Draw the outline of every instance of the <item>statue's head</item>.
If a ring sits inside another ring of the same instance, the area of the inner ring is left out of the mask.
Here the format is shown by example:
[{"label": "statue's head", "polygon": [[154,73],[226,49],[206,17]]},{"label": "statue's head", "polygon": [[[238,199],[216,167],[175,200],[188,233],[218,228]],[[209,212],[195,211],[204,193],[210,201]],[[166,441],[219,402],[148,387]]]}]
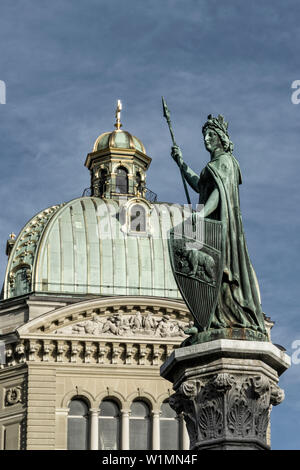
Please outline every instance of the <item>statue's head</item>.
[{"label": "statue's head", "polygon": [[224,119],[223,115],[219,115],[216,119],[211,115],[209,115],[207,121],[203,126],[202,131],[206,148],[211,153],[218,149],[222,149],[226,152],[233,152],[233,144],[230,140],[227,129],[228,129],[228,123]]}]

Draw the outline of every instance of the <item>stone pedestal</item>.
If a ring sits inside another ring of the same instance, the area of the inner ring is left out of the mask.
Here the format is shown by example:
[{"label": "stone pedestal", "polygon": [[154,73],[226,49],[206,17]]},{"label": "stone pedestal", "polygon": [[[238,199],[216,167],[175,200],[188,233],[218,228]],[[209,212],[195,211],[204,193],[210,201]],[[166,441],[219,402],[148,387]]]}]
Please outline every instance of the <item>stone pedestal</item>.
[{"label": "stone pedestal", "polygon": [[214,341],[183,347],[175,350],[161,368],[161,376],[172,382],[175,392],[170,398],[170,404],[177,413],[183,412],[185,419],[190,440],[190,449],[195,450],[210,449],[214,450],[255,449],[270,449],[269,420],[272,405],[278,405],[284,398],[284,392],[277,386],[278,378],[290,365],[290,358],[281,350],[270,342],[219,339]]}]

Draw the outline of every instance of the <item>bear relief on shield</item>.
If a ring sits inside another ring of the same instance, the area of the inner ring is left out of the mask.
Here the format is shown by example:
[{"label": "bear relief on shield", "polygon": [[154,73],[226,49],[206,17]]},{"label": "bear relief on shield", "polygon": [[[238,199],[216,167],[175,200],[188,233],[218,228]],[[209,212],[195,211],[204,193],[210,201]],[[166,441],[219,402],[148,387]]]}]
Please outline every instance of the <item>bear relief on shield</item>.
[{"label": "bear relief on shield", "polygon": [[216,281],[216,271],[217,263],[213,256],[205,252],[203,248],[199,250],[196,243],[186,242],[183,239],[174,241],[175,248],[174,252],[175,258],[175,269],[181,273],[186,275],[189,277],[194,277],[210,284],[214,285]]}]

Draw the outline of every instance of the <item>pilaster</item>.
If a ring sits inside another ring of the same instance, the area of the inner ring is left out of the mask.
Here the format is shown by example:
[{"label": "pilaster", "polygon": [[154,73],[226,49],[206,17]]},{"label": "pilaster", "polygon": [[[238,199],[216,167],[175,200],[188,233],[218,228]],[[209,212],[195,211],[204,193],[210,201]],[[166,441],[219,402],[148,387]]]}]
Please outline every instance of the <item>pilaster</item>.
[{"label": "pilaster", "polygon": [[54,368],[41,367],[30,364],[28,367],[28,400],[27,423],[27,450],[36,450],[40,449],[47,450],[55,449],[55,410],[56,388],[56,372]]}]

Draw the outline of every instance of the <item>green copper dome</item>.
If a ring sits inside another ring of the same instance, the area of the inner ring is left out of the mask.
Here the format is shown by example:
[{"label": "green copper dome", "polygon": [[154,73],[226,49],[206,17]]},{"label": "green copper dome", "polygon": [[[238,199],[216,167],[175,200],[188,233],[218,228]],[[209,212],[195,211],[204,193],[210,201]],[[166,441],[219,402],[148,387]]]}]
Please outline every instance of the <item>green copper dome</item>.
[{"label": "green copper dome", "polygon": [[[167,233],[172,226],[182,221],[184,216],[182,207],[165,204],[151,204],[140,198],[130,199],[122,208],[117,200],[106,200],[95,197],[80,197],[60,206],[55,206],[42,212],[29,221],[17,238],[13,249],[9,257],[4,288],[4,299],[10,298],[32,292],[64,294],[127,295],[142,295],[172,298],[181,298],[173,276],[169,260],[167,241]],[[129,227],[133,219],[130,212],[136,208],[145,216],[143,224],[138,228]]]},{"label": "green copper dome", "polygon": [[116,130],[111,132],[107,132],[100,135],[95,142],[93,149],[93,152],[110,148],[136,149],[143,153],[147,153],[146,152],[145,148],[140,140],[136,137],[130,134],[129,132],[121,130]]}]

